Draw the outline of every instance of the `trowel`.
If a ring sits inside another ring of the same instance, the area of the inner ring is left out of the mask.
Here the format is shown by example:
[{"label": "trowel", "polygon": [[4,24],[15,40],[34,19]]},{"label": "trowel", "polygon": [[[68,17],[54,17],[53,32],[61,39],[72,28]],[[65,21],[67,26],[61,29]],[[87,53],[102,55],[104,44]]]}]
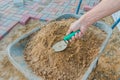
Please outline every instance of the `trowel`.
[{"label": "trowel", "polygon": [[68,44],[68,41],[74,36],[75,36],[76,33],[80,32],[80,30],[76,30],[78,31],[72,32],[69,34],[65,36],[64,36],[63,40],[60,41],[56,43],[52,46],[52,49],[56,52],[62,51],[66,49]]}]

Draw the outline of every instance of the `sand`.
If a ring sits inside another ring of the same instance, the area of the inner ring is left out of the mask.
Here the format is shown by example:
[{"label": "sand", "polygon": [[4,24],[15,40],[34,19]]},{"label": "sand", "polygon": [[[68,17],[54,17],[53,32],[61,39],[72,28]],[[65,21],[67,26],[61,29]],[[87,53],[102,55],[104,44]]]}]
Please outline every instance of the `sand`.
[{"label": "sand", "polygon": [[[36,75],[41,76],[43,79],[48,80],[75,80],[79,78],[80,79],[83,75],[89,66],[92,61],[96,56],[100,48],[100,46],[105,38],[105,33],[104,33],[100,30],[94,27],[89,27],[88,31],[86,33],[80,40],[76,40],[75,42],[69,43],[68,47],[63,51],[59,52],[56,53],[51,47],[57,42],[63,39],[63,37],[68,29],[70,25],[76,19],[67,19],[69,20],[65,20],[52,22],[45,26],[39,31],[33,35],[31,37],[26,47],[24,52],[26,61]],[[99,35],[100,34],[102,35]]]}]

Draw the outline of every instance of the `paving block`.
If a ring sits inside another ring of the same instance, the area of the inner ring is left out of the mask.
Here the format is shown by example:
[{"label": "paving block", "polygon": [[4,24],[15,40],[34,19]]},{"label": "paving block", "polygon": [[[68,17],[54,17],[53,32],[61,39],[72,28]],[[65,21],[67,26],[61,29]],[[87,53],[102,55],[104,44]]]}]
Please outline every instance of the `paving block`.
[{"label": "paving block", "polygon": [[40,13],[41,14],[37,14],[33,19],[39,19],[44,15]]},{"label": "paving block", "polygon": [[46,18],[46,22],[47,20],[48,22],[55,19],[57,16],[51,15],[50,15]]},{"label": "paving block", "polygon": [[19,9],[15,11],[16,13],[17,14],[22,15],[25,11],[26,10]]},{"label": "paving block", "polygon": [[64,11],[65,9],[61,10],[57,10],[59,11],[54,15],[62,15],[60,14],[64,13]]},{"label": "paving block", "polygon": [[32,9],[34,9],[34,8],[39,6],[39,4],[38,3],[34,3],[32,6]]},{"label": "paving block", "polygon": [[69,3],[72,4],[73,4],[77,1],[73,0]]},{"label": "paving block", "polygon": [[4,12],[7,13],[12,12],[11,8],[12,10],[12,6],[8,6],[5,10],[4,8]]},{"label": "paving block", "polygon": [[3,14],[1,12],[0,15],[0,20],[2,18]]},{"label": "paving block", "polygon": [[9,7],[7,6],[2,6],[4,7],[0,8],[1,11],[3,11]]},{"label": "paving block", "polygon": [[41,7],[40,7],[35,11],[39,13],[44,9]]},{"label": "paving block", "polygon": [[36,17],[37,15],[32,14],[28,14],[30,18],[35,19],[36,19]]},{"label": "paving block", "polygon": [[18,22],[19,21],[13,21],[7,26],[6,30],[9,32]]},{"label": "paving block", "polygon": [[2,25],[0,25],[0,30],[6,30],[6,28]]},{"label": "paving block", "polygon": [[12,16],[14,17],[10,18],[11,19],[9,20],[20,21],[21,18],[20,17]]},{"label": "paving block", "polygon": [[102,0],[98,0],[96,1],[95,1],[94,5],[96,5]]},{"label": "paving block", "polygon": [[22,18],[23,15],[15,14],[14,17]]},{"label": "paving block", "polygon": [[49,8],[56,8],[58,5],[59,4],[53,3],[48,4],[52,7]]},{"label": "paving block", "polygon": [[46,0],[38,0],[42,2],[40,3],[46,3],[48,1]]},{"label": "paving block", "polygon": [[6,31],[4,30],[0,30],[0,35],[2,35],[6,33]]},{"label": "paving block", "polygon": [[6,20],[7,22],[7,19],[3,17],[2,19],[1,17],[0,24],[3,24]]},{"label": "paving block", "polygon": [[50,15],[46,14],[43,14],[45,15],[41,16],[40,21],[47,21],[47,17]]},{"label": "paving block", "polygon": [[18,21],[12,21],[11,24],[10,22],[8,26],[7,24],[9,23],[5,24],[4,24],[0,26],[0,30],[3,30],[8,31],[18,23]]},{"label": "paving block", "polygon": [[6,20],[2,25],[6,27],[7,26],[12,23],[12,20]]},{"label": "paving block", "polygon": [[52,6],[51,3],[47,6],[46,7],[46,8],[50,8]]},{"label": "paving block", "polygon": [[41,12],[44,13],[50,13],[52,11],[54,11],[52,10],[56,8],[51,7],[49,8],[43,9],[45,10]]},{"label": "paving block", "polygon": [[58,6],[57,8],[60,12],[64,10],[65,10],[65,8],[61,6]]},{"label": "paving block", "polygon": [[60,6],[64,5],[64,2],[63,2],[56,3]]},{"label": "paving block", "polygon": [[70,9],[66,9],[62,12],[65,13],[69,13],[70,11]]},{"label": "paving block", "polygon": [[27,14],[26,14],[21,18],[20,23],[24,25],[26,24],[26,23],[30,18],[31,17]]},{"label": "paving block", "polygon": [[61,13],[62,12],[58,12],[54,15],[59,16],[63,14],[63,12]]},{"label": "paving block", "polygon": [[37,6],[33,8],[33,11],[38,11],[36,10],[40,7],[38,6]]},{"label": "paving block", "polygon": [[31,5],[35,3],[31,0],[24,0],[25,5]]},{"label": "paving block", "polygon": [[24,10],[28,10],[27,6],[26,8],[25,6],[25,5],[20,7],[16,7],[18,11],[18,9]]},{"label": "paving block", "polygon": [[61,6],[65,7],[69,6],[69,3],[65,3]]},{"label": "paving block", "polygon": [[40,0],[34,0],[32,1],[38,2],[42,1]]},{"label": "paving block", "polygon": [[53,10],[49,12],[50,14],[55,15],[58,11],[58,9],[51,9]]},{"label": "paving block", "polygon": [[58,13],[58,8],[54,8],[52,11],[56,13],[57,11]]},{"label": "paving block", "polygon": [[0,30],[0,41],[7,33],[7,31],[3,30]]},{"label": "paving block", "polygon": [[21,14],[24,15],[25,15],[29,13],[30,12],[26,10]]},{"label": "paving block", "polygon": [[[0,26],[0,41],[8,32],[9,34],[9,32],[16,24],[16,22],[12,22],[11,24],[7,26],[7,29],[6,26]],[[11,26],[11,27],[10,28],[10,26]]]},{"label": "paving block", "polygon": [[86,0],[88,6],[89,5],[91,7],[92,7],[99,3],[101,1],[99,0]]},{"label": "paving block", "polygon": [[38,13],[34,11],[30,11],[29,14],[35,15],[39,14]]},{"label": "paving block", "polygon": [[9,13],[14,14],[18,12],[14,10],[12,10],[12,8],[7,9],[9,10],[6,9],[5,13],[11,14]]},{"label": "paving block", "polygon": [[14,16],[14,14],[10,14],[6,16],[3,17],[9,20]]},{"label": "paving block", "polygon": [[24,6],[24,0],[13,0],[14,5],[18,7]]},{"label": "paving block", "polygon": [[75,13],[75,10],[69,10],[71,11],[68,13],[73,13],[71,14]]}]

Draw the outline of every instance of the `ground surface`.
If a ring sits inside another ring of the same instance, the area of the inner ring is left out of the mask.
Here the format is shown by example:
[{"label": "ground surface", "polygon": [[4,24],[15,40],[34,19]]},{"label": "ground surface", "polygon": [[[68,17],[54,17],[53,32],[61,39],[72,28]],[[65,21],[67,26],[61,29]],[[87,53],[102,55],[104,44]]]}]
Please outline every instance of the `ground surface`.
[{"label": "ground surface", "polygon": [[[106,48],[99,61],[98,64],[97,68],[95,70],[92,74],[89,80],[120,80],[120,44],[119,46],[120,42],[120,33],[116,27],[113,31],[112,37],[111,38]],[[105,22],[109,23],[110,24],[113,22],[111,18],[109,16],[108,18],[104,18]]]},{"label": "ground surface", "polygon": [[17,38],[24,34],[25,33],[36,27],[40,27],[42,23],[41,23],[37,20],[38,21],[34,20],[30,20],[30,23],[29,21],[28,25],[23,26],[19,24],[14,27],[14,28],[5,38],[0,41],[0,80],[26,80],[24,76],[18,71],[17,71],[15,67],[13,67],[13,66],[9,61],[7,55],[7,51],[6,50],[7,46]]}]

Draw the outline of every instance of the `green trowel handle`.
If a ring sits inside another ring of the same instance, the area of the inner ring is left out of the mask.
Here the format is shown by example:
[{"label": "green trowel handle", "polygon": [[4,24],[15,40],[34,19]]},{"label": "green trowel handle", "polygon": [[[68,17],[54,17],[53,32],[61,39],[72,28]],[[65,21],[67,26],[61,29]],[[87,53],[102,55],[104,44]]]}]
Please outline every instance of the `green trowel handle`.
[{"label": "green trowel handle", "polygon": [[69,40],[74,36],[75,36],[76,33],[80,32],[80,30],[76,30],[78,31],[72,32],[64,37],[63,40],[68,41]]}]

